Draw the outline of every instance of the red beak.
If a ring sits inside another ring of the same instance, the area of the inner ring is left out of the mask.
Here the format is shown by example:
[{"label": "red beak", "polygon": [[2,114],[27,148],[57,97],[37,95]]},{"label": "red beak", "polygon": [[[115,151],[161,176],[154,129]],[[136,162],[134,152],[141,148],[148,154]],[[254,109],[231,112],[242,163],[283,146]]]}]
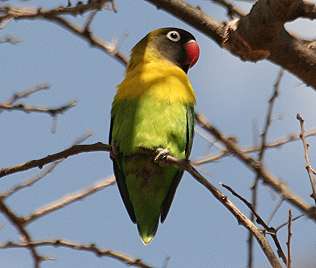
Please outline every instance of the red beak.
[{"label": "red beak", "polygon": [[199,57],[200,51],[199,46],[195,40],[191,40],[186,43],[185,43],[184,47],[186,52],[186,61],[185,63],[191,67],[197,62]]}]

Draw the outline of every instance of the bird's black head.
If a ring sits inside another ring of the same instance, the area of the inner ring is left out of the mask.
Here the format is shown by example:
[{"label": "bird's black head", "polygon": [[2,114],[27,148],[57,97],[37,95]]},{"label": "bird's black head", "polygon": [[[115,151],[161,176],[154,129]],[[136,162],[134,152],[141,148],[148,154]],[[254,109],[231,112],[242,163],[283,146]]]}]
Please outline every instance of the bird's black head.
[{"label": "bird's black head", "polygon": [[182,29],[176,28],[161,28],[154,31],[148,34],[150,40],[162,56],[182,68],[185,72],[196,63],[199,57],[199,47],[196,41],[194,36],[190,33]]},{"label": "bird's black head", "polygon": [[199,47],[193,35],[185,30],[176,28],[161,28],[151,32],[145,36],[142,40],[138,42],[132,50],[132,54],[131,59],[128,66],[128,69],[133,69],[139,63],[155,57],[151,57],[153,53],[175,64],[184,70],[185,72],[196,63],[199,57]]}]

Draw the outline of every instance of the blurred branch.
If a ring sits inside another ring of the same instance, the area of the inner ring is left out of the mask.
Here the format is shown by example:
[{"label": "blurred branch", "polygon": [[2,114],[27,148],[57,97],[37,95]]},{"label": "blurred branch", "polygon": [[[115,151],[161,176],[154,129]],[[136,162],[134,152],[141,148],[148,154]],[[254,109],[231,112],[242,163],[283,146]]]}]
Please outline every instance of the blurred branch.
[{"label": "blurred branch", "polygon": [[112,2],[112,0],[99,0],[97,1],[87,1],[87,3],[78,2],[78,4],[73,6],[61,6],[54,8],[50,9],[46,9],[38,7],[39,8],[24,7],[20,7],[8,5],[0,7],[0,13],[4,14],[0,18],[0,25],[3,20],[12,19],[18,20],[23,19],[33,19],[41,17],[57,16],[62,15],[70,15],[74,16],[81,15],[87,12],[95,10],[101,10],[107,2]]},{"label": "blurred branch", "polygon": [[11,196],[19,191],[28,187],[30,187],[40,180],[45,177],[55,169],[55,167],[63,160],[59,160],[52,163],[48,166],[42,171],[38,174],[27,180],[13,186],[13,187],[6,191],[2,193],[0,193],[0,198],[2,198],[4,199],[10,196]]},{"label": "blurred branch", "polygon": [[71,108],[72,108],[77,105],[76,101],[71,101],[63,105],[55,107],[42,107],[24,104],[22,103],[14,104],[0,103],[0,110],[13,111],[13,110],[22,111],[28,113],[32,112],[49,114],[50,116],[54,117],[65,112]]},{"label": "blurred branch", "polygon": [[17,101],[21,99],[26,98],[33,94],[43,90],[48,90],[50,87],[51,86],[47,83],[40,83],[33,86],[22,91],[17,92],[12,95],[9,99],[9,100],[4,103],[7,104],[11,105],[15,103]]},{"label": "blurred branch", "polygon": [[281,206],[283,204],[284,200],[285,199],[281,198],[272,211],[268,218],[267,223],[270,224],[273,218],[274,217]]},{"label": "blurred branch", "polygon": [[292,229],[292,214],[291,209],[289,209],[288,216],[288,238],[286,243],[287,245],[288,251],[287,264],[287,268],[291,268],[292,267],[291,263],[292,265],[291,254],[291,245]]},{"label": "blurred branch", "polygon": [[235,14],[236,15],[239,17],[244,16],[247,14],[233,4],[232,2],[225,0],[210,0],[214,3],[223,7],[227,10],[227,15],[231,18],[233,18]]},{"label": "blurred branch", "polygon": [[300,138],[301,138],[303,144],[304,150],[305,167],[309,177],[312,190],[312,192],[311,196],[314,200],[316,205],[316,180],[315,176],[316,172],[312,167],[309,155],[309,145],[306,141],[305,136],[304,121],[303,117],[299,114],[297,114],[297,120],[299,121],[301,130]]},{"label": "blurred branch", "polygon": [[[53,22],[61,26],[72,33],[78,36],[86,41],[92,46],[96,47],[100,49],[107,54],[112,56],[125,66],[128,60],[122,53],[118,51],[117,46],[114,42],[110,43],[103,40],[99,37],[95,35],[90,31],[89,27],[97,11],[101,10],[107,2],[111,2],[115,12],[115,6],[112,1],[108,0],[100,0],[98,1],[89,1],[85,4],[78,4],[75,6],[63,7],[63,6],[52,9],[32,8],[23,8],[8,6],[0,8],[0,12],[5,14],[1,17],[0,15],[0,25],[5,21],[15,19],[15,20],[30,19],[42,19]],[[62,15],[76,15],[85,13],[92,11],[83,27],[77,25],[60,16]]]},{"label": "blurred branch", "polygon": [[110,43],[103,40],[99,37],[95,35],[90,31],[89,30],[87,31],[86,27],[81,28],[81,27],[61,17],[56,16],[54,17],[44,18],[61,26],[72,33],[87,41],[91,46],[96,47],[102,50],[102,51],[118,60],[121,64],[126,65],[128,61],[126,57],[119,50],[118,52],[117,46],[114,42]]},{"label": "blurred branch", "polygon": [[22,239],[26,241],[26,245],[25,247],[29,249],[31,253],[34,263],[34,268],[38,268],[40,267],[40,263],[43,259],[37,252],[34,246],[31,244],[32,240],[30,235],[26,229],[25,229],[21,220],[11,209],[7,206],[2,198],[0,198],[0,210],[6,217],[10,222],[18,231],[21,235]]},{"label": "blurred branch", "polygon": [[21,40],[15,36],[11,35],[6,35],[4,36],[0,36],[0,44],[7,43],[15,45],[21,42]]},{"label": "blurred branch", "polygon": [[62,247],[69,248],[74,250],[83,251],[94,253],[98,257],[104,257],[104,256],[112,258],[124,263],[129,266],[139,267],[144,268],[153,268],[140,259],[131,257],[125,254],[108,249],[100,248],[93,244],[81,244],[66,240],[62,239],[58,239],[56,240],[46,240],[32,241],[29,243],[22,243],[14,242],[10,241],[2,244],[0,244],[0,248],[4,249],[17,248],[41,247],[43,246]]},{"label": "blurred branch", "polygon": [[259,174],[263,181],[271,187],[277,192],[283,196],[283,198],[289,202],[300,210],[309,217],[315,221],[316,221],[316,208],[307,204],[300,197],[293,193],[285,183],[280,180],[276,177],[271,174],[263,167],[261,163],[241,151],[243,150],[235,143],[229,139],[226,138],[224,134],[208,122],[204,116],[200,114],[196,114],[196,120],[199,125],[217,139],[233,154],[243,163],[250,169],[257,174]]},{"label": "blurred branch", "polygon": [[[279,138],[270,143],[266,143],[265,148],[266,149],[273,149],[278,148],[286,144],[291,142],[298,141],[300,138],[300,134],[292,133],[284,137],[280,138]],[[217,161],[225,157],[230,156],[232,155],[230,151],[225,148],[215,155],[209,155],[202,158],[198,160],[193,160],[192,163],[196,166],[212,162]],[[241,151],[245,154],[253,153],[255,152],[259,152],[261,148],[261,146],[250,146],[252,147],[241,148]],[[316,128],[305,132],[305,137],[307,137],[316,136]]]},{"label": "blurred branch", "polygon": [[[261,142],[260,149],[257,160],[263,165],[264,156],[266,149],[267,137],[269,129],[271,125],[274,105],[276,100],[279,95],[279,89],[280,83],[284,73],[283,69],[279,70],[276,80],[274,84],[272,96],[270,97],[269,102],[265,123],[263,131],[261,135]],[[257,172],[253,184],[251,188],[251,202],[254,212],[257,208],[257,204],[258,198],[257,196],[259,179],[260,179],[260,176]],[[248,263],[247,268],[253,268],[253,235],[249,231],[248,242]],[[281,257],[286,265],[286,258],[281,248],[280,252],[282,252]],[[252,210],[250,219],[253,221],[256,216]]]},{"label": "blurred branch", "polygon": [[[277,232],[281,229],[289,224],[289,221],[286,221],[286,222],[282,224],[275,228],[276,232]],[[305,216],[306,215],[303,214],[299,215],[293,218],[292,219],[291,221],[293,222]]]},{"label": "blurred branch", "polygon": [[64,207],[72,203],[80,200],[111,185],[115,184],[115,178],[116,177],[112,176],[111,177],[104,179],[97,183],[93,185],[83,189],[79,192],[73,193],[68,194],[61,198],[43,207],[36,210],[29,215],[24,217],[20,218],[22,223],[25,225],[25,224],[29,224],[39,218],[48,214]]}]

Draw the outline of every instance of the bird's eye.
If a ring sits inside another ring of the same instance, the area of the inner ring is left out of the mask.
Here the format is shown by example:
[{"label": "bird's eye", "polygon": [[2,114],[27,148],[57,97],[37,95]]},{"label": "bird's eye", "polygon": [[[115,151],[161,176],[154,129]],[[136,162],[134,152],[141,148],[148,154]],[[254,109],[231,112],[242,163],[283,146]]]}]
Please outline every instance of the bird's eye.
[{"label": "bird's eye", "polygon": [[180,34],[176,31],[172,31],[168,32],[166,36],[167,36],[168,39],[174,42],[178,42],[181,38]]}]

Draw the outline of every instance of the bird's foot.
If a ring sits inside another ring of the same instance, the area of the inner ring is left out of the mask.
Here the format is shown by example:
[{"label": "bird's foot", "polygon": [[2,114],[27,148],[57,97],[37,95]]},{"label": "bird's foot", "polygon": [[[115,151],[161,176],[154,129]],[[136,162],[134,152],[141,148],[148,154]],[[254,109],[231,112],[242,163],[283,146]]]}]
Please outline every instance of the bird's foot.
[{"label": "bird's foot", "polygon": [[162,161],[160,160],[165,160],[166,158],[169,154],[169,150],[167,149],[161,148],[157,148],[156,151],[156,155],[154,159],[155,162]]}]

